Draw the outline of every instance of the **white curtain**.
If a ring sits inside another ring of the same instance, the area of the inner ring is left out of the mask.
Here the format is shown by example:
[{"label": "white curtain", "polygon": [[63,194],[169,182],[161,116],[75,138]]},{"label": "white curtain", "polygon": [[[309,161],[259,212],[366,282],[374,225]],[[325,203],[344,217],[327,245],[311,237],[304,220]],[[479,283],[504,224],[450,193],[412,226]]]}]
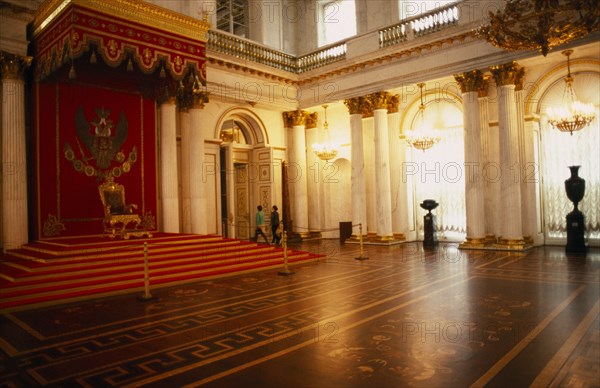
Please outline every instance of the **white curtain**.
[{"label": "white curtain", "polygon": [[570,177],[570,171],[568,166],[579,165],[579,176],[586,180],[586,189],[584,197],[578,206],[585,216],[586,224],[586,238],[591,239],[600,239],[600,138],[599,134],[600,124],[600,111],[599,106],[600,78],[598,74],[586,73],[574,74],[574,88],[581,101],[594,103],[596,108],[596,119],[587,127],[571,135],[559,131],[548,124],[545,110],[549,106],[560,103],[562,94],[564,88],[561,83],[556,84],[548,93],[548,99],[544,101],[544,109],[541,122],[541,141],[543,189],[543,207],[546,238],[566,238],[566,215],[573,209],[573,205],[566,195],[564,181]]},{"label": "white curtain", "polygon": [[445,101],[428,104],[425,113],[425,121],[430,123],[434,127],[440,129],[441,141],[429,150],[423,151],[413,149],[409,152],[412,165],[406,167],[412,172],[415,190],[417,230],[421,237],[423,233],[423,217],[427,212],[418,205],[426,199],[433,199],[440,205],[432,212],[436,217],[436,224],[439,238],[455,241],[463,241],[466,235],[465,177],[464,158],[464,138],[462,120],[462,113],[457,104]]}]

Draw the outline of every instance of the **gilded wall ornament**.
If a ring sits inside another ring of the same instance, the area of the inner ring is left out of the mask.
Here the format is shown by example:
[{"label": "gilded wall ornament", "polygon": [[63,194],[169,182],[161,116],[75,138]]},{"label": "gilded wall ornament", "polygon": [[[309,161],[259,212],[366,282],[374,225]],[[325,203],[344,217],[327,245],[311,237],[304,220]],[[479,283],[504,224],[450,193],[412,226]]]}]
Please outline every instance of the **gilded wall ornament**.
[{"label": "gilded wall ornament", "polygon": [[[105,180],[118,177],[130,171],[132,166],[137,160],[137,150],[135,145],[127,157],[122,147],[128,136],[128,123],[124,112],[121,113],[119,121],[115,128],[112,120],[109,117],[110,111],[104,108],[95,109],[97,115],[95,119],[88,123],[81,105],[76,112],[77,147],[79,151],[79,157],[67,141],[64,146],[64,157],[72,163],[76,171],[83,173],[89,177],[94,177],[98,180]],[[118,162],[118,166],[112,166],[113,162]],[[93,128],[90,132],[90,123]]]}]

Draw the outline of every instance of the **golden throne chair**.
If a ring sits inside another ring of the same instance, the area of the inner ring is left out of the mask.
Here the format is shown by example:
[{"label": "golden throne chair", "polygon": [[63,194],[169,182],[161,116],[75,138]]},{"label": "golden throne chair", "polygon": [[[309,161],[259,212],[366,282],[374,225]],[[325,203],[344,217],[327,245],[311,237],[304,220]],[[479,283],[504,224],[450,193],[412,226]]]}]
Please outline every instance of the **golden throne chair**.
[{"label": "golden throne chair", "polygon": [[[125,189],[123,185],[117,183],[112,180],[109,180],[98,187],[104,211],[104,216],[103,223],[104,231],[103,236],[108,236],[114,239],[117,235],[124,239],[128,239],[131,236],[135,236],[140,237],[145,235],[151,237],[152,235],[144,229],[140,229],[140,225],[142,221],[139,215],[133,212],[138,206],[134,204],[126,204],[125,197]],[[132,228],[127,227],[132,224]]]}]

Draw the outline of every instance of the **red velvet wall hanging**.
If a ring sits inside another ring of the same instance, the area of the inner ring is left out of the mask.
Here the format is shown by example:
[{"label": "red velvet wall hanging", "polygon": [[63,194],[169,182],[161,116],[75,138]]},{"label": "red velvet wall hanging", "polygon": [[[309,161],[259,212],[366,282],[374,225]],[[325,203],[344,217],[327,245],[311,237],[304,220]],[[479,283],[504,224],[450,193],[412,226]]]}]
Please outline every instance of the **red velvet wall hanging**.
[{"label": "red velvet wall hanging", "polygon": [[[79,68],[77,82],[58,81],[37,84],[36,94],[38,103],[37,128],[35,142],[38,158],[36,165],[37,187],[36,186],[38,238],[97,234],[102,233],[103,209],[97,186],[112,176],[115,181],[125,186],[127,203],[138,205],[137,213],[156,224],[157,209],[156,126],[156,105],[153,99],[146,98],[120,77],[107,77],[94,73],[92,78],[105,81],[99,85],[85,82],[88,71]],[[118,78],[123,83],[115,83]]]}]

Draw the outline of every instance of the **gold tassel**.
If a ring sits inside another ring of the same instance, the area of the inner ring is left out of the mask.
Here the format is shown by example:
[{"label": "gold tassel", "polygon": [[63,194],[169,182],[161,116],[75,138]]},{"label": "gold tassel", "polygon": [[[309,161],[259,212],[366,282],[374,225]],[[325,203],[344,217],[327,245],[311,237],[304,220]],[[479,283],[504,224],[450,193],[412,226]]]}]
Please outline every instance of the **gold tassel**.
[{"label": "gold tassel", "polygon": [[95,64],[97,63],[97,59],[95,51],[92,51],[92,53],[90,57],[90,62],[91,64]]},{"label": "gold tassel", "polygon": [[73,62],[69,71],[68,77],[71,81],[72,80],[76,79],[76,74],[75,69],[73,64]]}]

